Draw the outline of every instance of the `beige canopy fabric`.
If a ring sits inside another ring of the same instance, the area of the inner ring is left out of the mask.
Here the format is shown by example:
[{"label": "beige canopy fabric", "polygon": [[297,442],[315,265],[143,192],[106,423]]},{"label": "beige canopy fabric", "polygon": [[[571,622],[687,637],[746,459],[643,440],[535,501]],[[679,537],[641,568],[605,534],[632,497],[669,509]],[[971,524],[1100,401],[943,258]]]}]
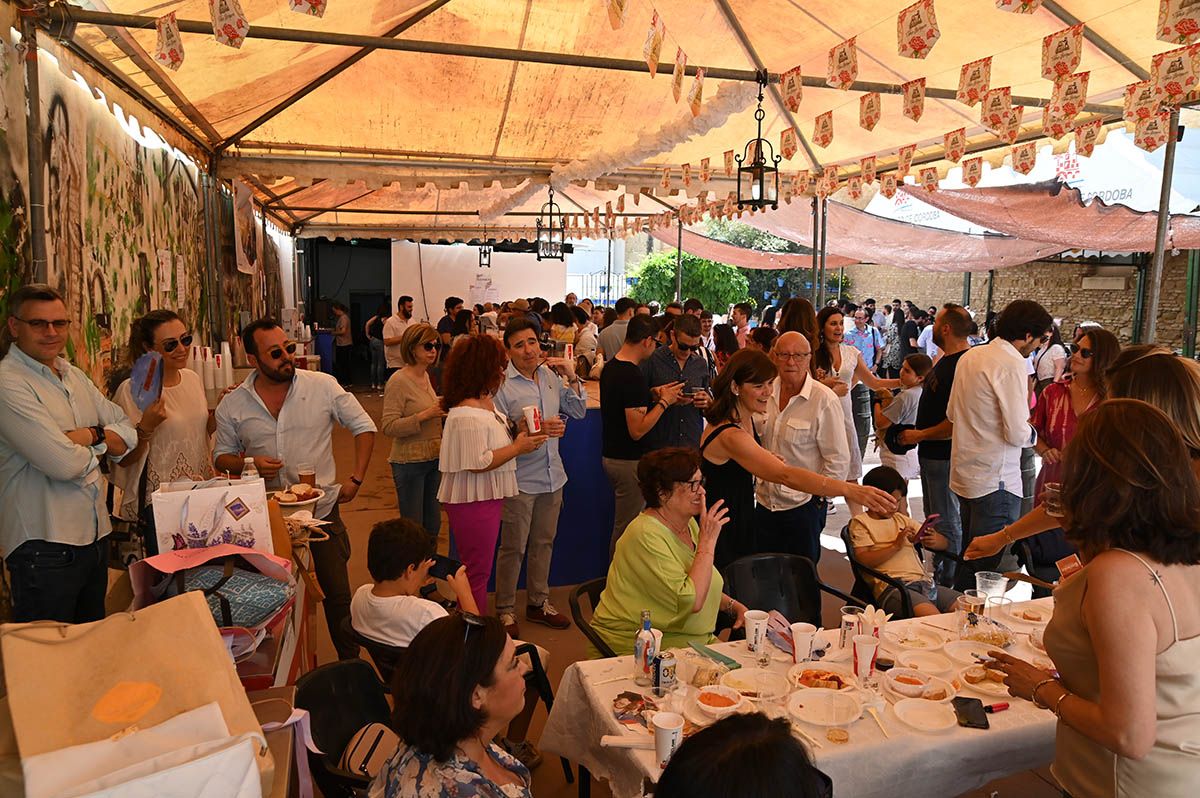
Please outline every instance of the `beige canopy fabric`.
[{"label": "beige canopy fabric", "polygon": [[[682,233],[682,250],[690,255],[743,268],[756,270],[812,268],[812,254],[778,253],[749,249],[713,239],[685,228]],[[655,230],[652,234],[655,238],[674,248],[679,243],[677,233],[667,230]],[[838,268],[856,263],[854,259],[833,255],[826,255],[826,268]]]}]

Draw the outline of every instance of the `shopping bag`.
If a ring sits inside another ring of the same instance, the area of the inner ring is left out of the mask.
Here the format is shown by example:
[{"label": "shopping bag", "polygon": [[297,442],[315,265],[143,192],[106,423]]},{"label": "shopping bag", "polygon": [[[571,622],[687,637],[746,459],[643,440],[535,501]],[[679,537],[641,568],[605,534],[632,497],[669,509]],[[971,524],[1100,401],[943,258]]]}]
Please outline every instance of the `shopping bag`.
[{"label": "shopping bag", "polygon": [[194,549],[223,544],[233,544],[270,553],[274,551],[264,481],[259,478],[244,480],[211,480],[203,482],[178,482],[161,484],[151,497],[159,551],[166,552],[184,549]]},{"label": "shopping bag", "polygon": [[[134,612],[117,614],[95,623],[72,625],[48,621],[0,626],[0,648],[17,746],[23,761],[49,752],[107,739],[136,729],[148,729],[188,711],[215,702],[232,738],[261,730],[202,594],[188,593]],[[269,793],[275,765],[268,750],[255,749],[254,757],[263,793]]]}]

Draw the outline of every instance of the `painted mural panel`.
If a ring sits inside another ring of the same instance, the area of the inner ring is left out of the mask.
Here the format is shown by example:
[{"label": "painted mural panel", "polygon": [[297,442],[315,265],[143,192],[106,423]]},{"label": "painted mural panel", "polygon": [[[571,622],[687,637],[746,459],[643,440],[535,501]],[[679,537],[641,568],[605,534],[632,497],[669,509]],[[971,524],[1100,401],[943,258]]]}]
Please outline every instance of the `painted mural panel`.
[{"label": "painted mural panel", "polygon": [[0,294],[12,286],[22,284],[30,278],[32,266],[29,252],[27,202],[24,185],[27,168],[24,91],[24,76],[21,62],[10,33],[12,27],[18,24],[14,5],[0,3]]}]

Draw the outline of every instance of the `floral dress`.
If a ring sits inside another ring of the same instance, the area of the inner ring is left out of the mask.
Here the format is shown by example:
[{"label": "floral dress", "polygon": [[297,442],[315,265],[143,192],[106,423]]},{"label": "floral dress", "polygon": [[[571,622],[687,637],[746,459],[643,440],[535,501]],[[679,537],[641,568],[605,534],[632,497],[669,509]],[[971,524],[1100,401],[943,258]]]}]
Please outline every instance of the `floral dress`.
[{"label": "floral dress", "polygon": [[898,372],[902,364],[902,355],[900,343],[899,327],[895,324],[888,324],[882,328],[885,350],[884,355],[880,363],[880,368],[888,371],[886,376],[893,377],[892,370]]},{"label": "floral dress", "polygon": [[532,798],[530,773],[527,768],[516,759],[498,747],[490,744],[487,749],[493,760],[517,776],[522,784],[498,785],[485,776],[479,766],[457,752],[444,763],[402,742],[399,747],[373,781],[369,790],[369,798]]}]

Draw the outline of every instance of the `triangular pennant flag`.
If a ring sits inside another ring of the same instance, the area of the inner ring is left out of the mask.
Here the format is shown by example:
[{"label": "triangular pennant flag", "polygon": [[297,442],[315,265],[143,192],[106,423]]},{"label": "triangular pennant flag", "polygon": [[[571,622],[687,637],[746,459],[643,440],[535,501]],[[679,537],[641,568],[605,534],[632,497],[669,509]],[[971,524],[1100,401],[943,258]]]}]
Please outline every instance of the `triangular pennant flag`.
[{"label": "triangular pennant flag", "polygon": [[290,7],[293,12],[303,13],[320,18],[324,16],[327,5],[327,0],[290,0]]},{"label": "triangular pennant flag", "polygon": [[625,207],[626,203],[625,198],[626,195],[623,193],[618,196],[617,203],[617,212],[622,213],[625,211]]},{"label": "triangular pennant flag", "polygon": [[155,61],[161,65],[173,71],[178,70],[185,58],[185,54],[179,30],[175,11],[156,19],[157,39],[156,50],[154,56]]},{"label": "triangular pennant flag", "polygon": [[1017,172],[1026,176],[1033,169],[1036,162],[1039,142],[1035,141],[1030,141],[1011,147],[1011,154],[1012,168]]},{"label": "triangular pennant flag", "polygon": [[672,77],[672,96],[677,103],[682,95],[682,87],[685,74],[687,58],[685,53],[678,47]]},{"label": "triangular pennant flag", "polygon": [[1002,128],[997,135],[1003,141],[1011,145],[1015,143],[1020,133],[1022,123],[1025,110],[1025,106],[1012,106]]},{"label": "triangular pennant flag", "polygon": [[848,178],[847,183],[847,192],[849,197],[853,200],[857,200],[861,198],[862,194],[862,180],[860,175],[855,175]]},{"label": "triangular pennant flag", "polygon": [[822,148],[826,147],[832,142],[833,136],[833,130],[832,111],[828,111],[817,116],[814,122],[814,127],[813,142]]},{"label": "triangular pennant flag", "polygon": [[628,4],[627,0],[606,0],[607,11],[610,24],[613,30],[617,30],[621,28],[625,21],[628,8]]},{"label": "triangular pennant flag", "polygon": [[669,191],[671,186],[671,171],[669,167],[665,167],[661,169],[660,178],[660,182],[659,184],[661,189]]},{"label": "triangular pennant flag", "polygon": [[794,127],[787,127],[781,131],[780,138],[780,152],[784,159],[791,160],[798,150],[797,136]]},{"label": "triangular pennant flag", "polygon": [[786,106],[793,113],[798,112],[802,100],[803,90],[801,67],[797,66],[783,73],[780,77],[780,89]]},{"label": "triangular pennant flag", "polygon": [[1042,77],[1054,81],[1074,73],[1079,64],[1082,52],[1082,34],[1084,25],[1080,23],[1044,37],[1042,52]]},{"label": "triangular pennant flag", "polygon": [[1187,95],[1197,90],[1200,77],[1200,45],[1191,45],[1154,56],[1152,60],[1152,74],[1151,81],[1155,87],[1156,97],[1160,104],[1176,105],[1183,101]]},{"label": "triangular pennant flag", "polygon": [[1156,37],[1162,41],[1178,44],[1194,44],[1200,34],[1200,6],[1193,0],[1161,0],[1160,4]]},{"label": "triangular pennant flag", "polygon": [[860,96],[860,126],[869,131],[873,129],[881,118],[881,96],[879,92],[868,92]]},{"label": "triangular pennant flag", "polygon": [[940,36],[933,0],[919,0],[900,12],[897,19],[898,53],[903,57],[921,59],[926,57]]},{"label": "triangular pennant flag", "polygon": [[1085,104],[1090,73],[1085,71],[1065,77],[1056,82],[1051,97],[1049,108],[1049,118],[1054,121],[1072,121],[1082,109]]},{"label": "triangular pennant flag", "polygon": [[827,70],[827,84],[833,88],[848,90],[856,79],[858,70],[856,47],[856,37],[852,37],[834,46],[829,52]]},{"label": "triangular pennant flag", "polygon": [[989,89],[984,95],[981,104],[981,125],[993,133],[998,134],[1003,128],[1012,108],[1010,87]]},{"label": "triangular pennant flag", "polygon": [[1078,156],[1091,157],[1095,146],[1098,142],[1103,128],[1103,120],[1099,118],[1075,127],[1075,149]]},{"label": "triangular pennant flag", "polygon": [[911,162],[915,152],[916,144],[911,144],[900,147],[897,154],[897,176],[901,178],[907,175],[911,167]]},{"label": "triangular pennant flag", "polygon": [[1146,151],[1151,152],[1167,142],[1167,138],[1170,133],[1170,112],[1163,111],[1154,115],[1137,121],[1135,125],[1134,141],[1136,146]]},{"label": "triangular pennant flag", "polygon": [[964,64],[960,71],[960,79],[956,97],[959,102],[971,106],[980,101],[989,87],[990,81],[991,57],[988,57]]},{"label": "triangular pennant flag", "polygon": [[734,150],[727,150],[724,154],[724,170],[726,176],[733,176],[734,172]]},{"label": "triangular pennant flag", "polygon": [[860,170],[864,184],[870,184],[874,182],[876,178],[876,156],[872,155],[860,159]]},{"label": "triangular pennant flag", "polygon": [[1133,122],[1158,112],[1159,105],[1152,80],[1148,80],[1128,84],[1125,89],[1123,119],[1127,122]]},{"label": "triangular pennant flag", "polygon": [[210,15],[216,40],[220,43],[235,48],[240,48],[249,30],[249,24],[238,0],[209,0]]},{"label": "triangular pennant flag", "polygon": [[920,170],[920,184],[929,192],[935,191],[938,187],[939,177],[937,167],[927,167]]},{"label": "triangular pennant flag", "polygon": [[685,188],[691,188],[691,167],[690,163],[686,163],[681,166],[683,184]]},{"label": "triangular pennant flag", "polygon": [[890,199],[895,195],[897,188],[897,179],[895,175],[891,173],[887,173],[880,178],[880,192],[885,198]]},{"label": "triangular pennant flag", "polygon": [[703,92],[703,86],[705,75],[705,68],[698,68],[688,92],[687,99],[692,116],[695,117],[700,114]]},{"label": "triangular pennant flag", "polygon": [[971,187],[975,187],[981,179],[982,173],[982,159],[980,156],[964,160],[962,164],[963,181]]},{"label": "triangular pennant flag", "polygon": [[656,76],[659,61],[665,32],[665,25],[662,21],[657,11],[654,11],[643,47],[643,58],[647,64],[652,77]]},{"label": "triangular pennant flag", "polygon": [[1013,13],[1030,14],[1037,10],[1042,4],[1042,0],[996,0],[995,5],[1001,10]]},{"label": "triangular pennant flag", "polygon": [[966,142],[965,133],[965,127],[944,134],[944,156],[947,160],[957,163],[962,157],[965,151]]},{"label": "triangular pennant flag", "polygon": [[926,78],[919,78],[914,80],[903,83],[901,87],[903,95],[903,114],[914,121],[919,121],[923,113],[926,82]]}]

